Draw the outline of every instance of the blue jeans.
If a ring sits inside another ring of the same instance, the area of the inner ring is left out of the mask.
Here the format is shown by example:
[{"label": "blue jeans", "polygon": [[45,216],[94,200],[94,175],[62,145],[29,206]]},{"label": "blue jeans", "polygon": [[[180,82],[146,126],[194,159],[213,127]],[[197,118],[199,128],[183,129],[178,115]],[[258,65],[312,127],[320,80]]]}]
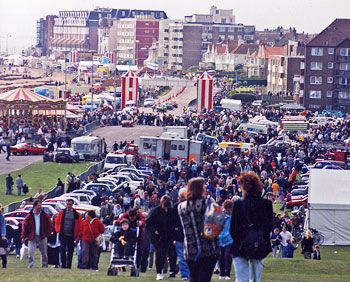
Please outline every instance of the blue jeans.
[{"label": "blue jeans", "polygon": [[288,257],[288,255],[287,246],[282,246],[284,245],[281,246],[282,250],[282,257]]},{"label": "blue jeans", "polygon": [[18,196],[20,196],[21,195],[21,191],[22,187],[18,187],[17,185]]},{"label": "blue jeans", "polygon": [[6,186],[7,190],[6,188],[6,194],[12,194],[12,185],[8,184]]},{"label": "blue jeans", "polygon": [[178,259],[180,274],[181,279],[186,278],[184,277],[189,278],[190,276],[189,269],[186,261],[184,257],[184,243],[179,241],[176,241],[175,246]]},{"label": "blue jeans", "polygon": [[261,260],[253,260],[255,259],[250,260],[250,265],[247,260],[241,257],[235,257],[234,260],[236,282],[249,282],[247,281],[256,282],[260,282],[261,277],[263,269],[263,259]]}]

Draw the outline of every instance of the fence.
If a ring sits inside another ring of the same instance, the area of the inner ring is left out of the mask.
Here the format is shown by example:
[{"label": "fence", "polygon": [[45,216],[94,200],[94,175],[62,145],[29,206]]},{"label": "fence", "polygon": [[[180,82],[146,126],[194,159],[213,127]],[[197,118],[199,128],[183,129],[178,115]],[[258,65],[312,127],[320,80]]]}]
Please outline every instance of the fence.
[{"label": "fence", "polygon": [[[89,177],[92,173],[97,173],[102,170],[105,161],[101,161],[89,167],[86,171],[82,173],[78,176],[81,182],[82,181],[87,182],[87,181]],[[19,209],[22,202],[23,201],[29,202],[30,197],[17,202],[15,202],[3,207],[3,213],[11,212],[16,210]],[[45,194],[45,198],[43,199],[50,199],[55,197],[55,193],[56,187],[55,187]]]}]

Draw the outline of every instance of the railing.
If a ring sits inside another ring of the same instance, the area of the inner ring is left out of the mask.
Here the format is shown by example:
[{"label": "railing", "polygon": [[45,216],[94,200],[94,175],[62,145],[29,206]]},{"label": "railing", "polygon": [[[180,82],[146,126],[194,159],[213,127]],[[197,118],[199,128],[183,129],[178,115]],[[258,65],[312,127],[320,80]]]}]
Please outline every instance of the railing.
[{"label": "railing", "polygon": [[[88,179],[92,173],[97,173],[101,171],[104,165],[104,161],[101,161],[89,167],[86,171],[82,173],[78,176],[80,181],[83,182],[88,182]],[[18,202],[14,202],[4,207],[3,208],[2,212],[5,213],[11,212],[16,210],[20,208],[22,201],[24,201],[29,202],[29,197]],[[55,197],[56,187],[55,187],[51,189],[51,190],[44,194],[45,195],[44,200],[53,198]]]},{"label": "railing", "polygon": [[336,75],[339,76],[350,76],[350,70],[336,70]]},{"label": "railing", "polygon": [[350,56],[339,56],[339,55],[335,58],[337,58],[337,61],[350,61]]}]

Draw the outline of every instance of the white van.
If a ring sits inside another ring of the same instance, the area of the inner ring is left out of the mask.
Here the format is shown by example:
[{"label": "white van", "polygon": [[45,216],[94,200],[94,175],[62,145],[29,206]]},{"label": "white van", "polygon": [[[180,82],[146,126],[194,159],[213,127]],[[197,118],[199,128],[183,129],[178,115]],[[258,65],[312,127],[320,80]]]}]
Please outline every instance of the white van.
[{"label": "white van", "polygon": [[105,160],[104,169],[106,171],[110,169],[114,169],[118,164],[125,164],[127,163],[126,154],[122,153],[108,153]]},{"label": "white van", "polygon": [[237,129],[238,130],[249,131],[264,135],[267,135],[267,127],[264,125],[255,124],[249,123],[241,123]]}]

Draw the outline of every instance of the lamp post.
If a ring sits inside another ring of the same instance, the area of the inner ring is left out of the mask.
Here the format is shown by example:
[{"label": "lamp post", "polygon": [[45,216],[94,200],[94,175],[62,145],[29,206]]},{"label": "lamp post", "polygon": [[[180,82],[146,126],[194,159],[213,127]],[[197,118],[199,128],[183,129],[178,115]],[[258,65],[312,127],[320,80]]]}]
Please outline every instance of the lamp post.
[{"label": "lamp post", "polygon": [[90,52],[92,56],[91,55],[92,64],[92,68],[91,83],[91,98],[92,96],[91,103],[91,112],[93,113],[94,106],[94,102],[93,98],[94,96],[93,81],[93,77],[94,65],[93,61],[94,53],[98,52],[95,50],[89,50],[89,54]]}]

